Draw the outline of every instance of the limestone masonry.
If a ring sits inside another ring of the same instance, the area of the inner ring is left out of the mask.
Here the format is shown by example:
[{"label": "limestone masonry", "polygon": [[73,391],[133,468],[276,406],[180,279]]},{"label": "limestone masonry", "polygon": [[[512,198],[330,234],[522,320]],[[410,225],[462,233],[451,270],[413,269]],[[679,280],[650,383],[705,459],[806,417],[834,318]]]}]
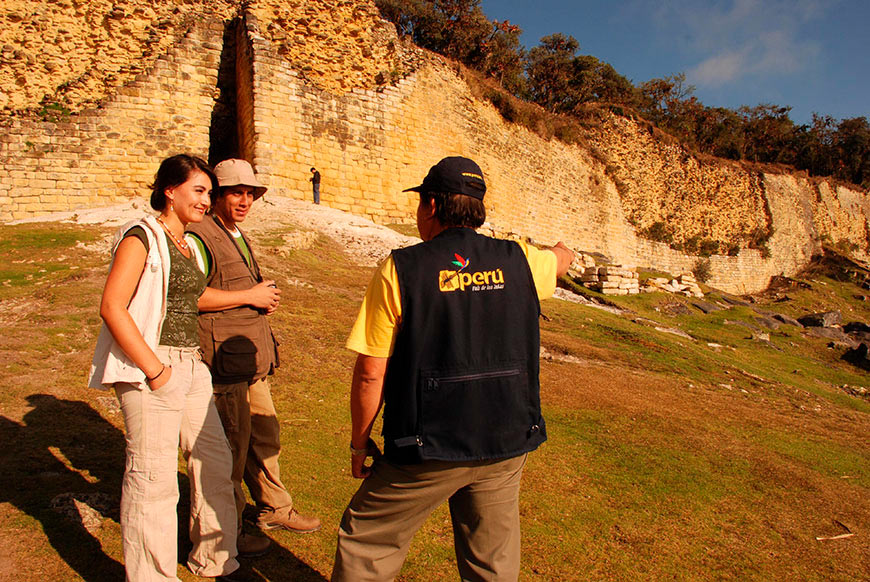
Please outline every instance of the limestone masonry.
[{"label": "limestone masonry", "polygon": [[[566,145],[505,122],[492,106],[474,98],[456,67],[401,40],[369,0],[270,0],[246,3],[200,0],[151,3],[146,1],[8,0],[0,11],[0,220],[5,221],[51,212],[110,203],[146,192],[160,159],[182,151],[216,159],[231,154],[249,159],[270,187],[268,195],[310,200],[310,166],[322,172],[322,203],[385,223],[413,221],[416,200],[402,189],[418,183],[430,166],[446,154],[474,157],[488,177],[488,229],[501,236],[521,236],[546,245],[562,240],[575,249],[602,254],[614,265],[649,267],[674,274],[690,272],[700,259],[644,237],[657,229],[678,240],[729,242],[709,259],[710,285],[734,292],[751,292],[765,287],[771,276],[795,274],[819,249],[823,239],[851,244],[860,258],[868,258],[868,193],[796,174],[772,173],[722,161],[697,159],[678,146],[653,136],[647,126],[613,115],[589,131],[586,145]],[[616,286],[634,292],[630,282],[619,281]]]}]

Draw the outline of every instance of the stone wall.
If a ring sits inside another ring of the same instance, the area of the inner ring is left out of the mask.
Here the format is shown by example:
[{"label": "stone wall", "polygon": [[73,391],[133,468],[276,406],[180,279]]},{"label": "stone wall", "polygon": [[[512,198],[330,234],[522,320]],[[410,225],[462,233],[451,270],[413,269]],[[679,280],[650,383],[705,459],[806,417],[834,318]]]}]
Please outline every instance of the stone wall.
[{"label": "stone wall", "polygon": [[267,177],[273,194],[305,199],[310,196],[310,167],[316,166],[322,174],[321,195],[324,204],[370,217],[379,222],[412,222],[417,196],[401,190],[418,184],[430,166],[446,155],[467,155],[480,163],[490,184],[487,199],[490,227],[498,233],[523,235],[542,242],[565,241],[618,256],[634,255],[633,229],[623,218],[618,192],[602,167],[584,150],[555,141],[545,141],[523,128],[506,123],[490,105],[476,101],[454,69],[436,56],[428,56],[427,64],[396,84],[370,89],[354,89],[338,96],[304,81],[288,60],[282,58],[259,32],[259,22],[249,14],[245,22],[252,40],[256,88],[255,125],[257,134],[253,162]]},{"label": "stone wall", "polygon": [[0,220],[8,220],[48,211],[69,210],[88,205],[104,204],[146,192],[161,157],[170,152],[190,152],[206,156],[208,151],[208,133],[221,46],[213,41],[222,37],[223,21],[216,20],[197,25],[166,54],[160,57],[150,71],[120,89],[99,108],[87,109],[78,114],[58,116],[55,121],[3,118],[0,139]]},{"label": "stone wall", "polygon": [[[445,155],[467,155],[479,162],[488,180],[488,226],[495,234],[523,236],[548,245],[561,239],[574,248],[604,253],[615,263],[645,266],[674,273],[689,272],[701,258],[637,236],[638,231],[656,220],[667,223],[678,236],[743,241],[744,246],[736,256],[710,256],[711,284],[729,291],[749,292],[764,288],[772,275],[795,274],[819,248],[820,233],[830,232],[831,239],[849,238],[866,251],[866,194],[787,175],[767,174],[728,163],[704,162],[687,155],[680,146],[654,140],[643,126],[621,118],[611,118],[601,130],[594,151],[540,138],[523,128],[505,122],[492,107],[473,98],[457,71],[438,57],[428,56],[425,65],[395,85],[334,94],[306,82],[295,68],[260,33],[256,18],[245,21],[253,46],[257,134],[253,163],[268,176],[273,194],[304,199],[310,196],[309,167],[316,166],[322,172],[322,203],[372,218],[381,223],[413,221],[416,198],[401,191],[418,183],[432,164]],[[744,244],[755,231],[766,232],[768,257]]]},{"label": "stone wall", "polygon": [[207,157],[209,148],[209,130],[214,103],[224,23],[221,18],[197,23],[163,55],[158,58],[150,70],[118,90],[99,107],[86,109],[77,114],[59,115],[54,122],[7,116],[0,120],[0,220],[5,221],[53,211],[65,211],[91,205],[101,205],[145,194],[161,159],[172,153],[187,152]]},{"label": "stone wall", "polygon": [[[710,256],[711,284],[729,291],[750,292],[763,288],[772,275],[796,273],[819,248],[821,238],[849,242],[867,256],[869,208],[866,193],[794,175],[766,173],[739,164],[694,158],[680,146],[655,136],[646,125],[616,116],[607,116],[583,146],[546,141],[522,127],[506,123],[490,104],[476,100],[454,66],[397,38],[391,26],[377,19],[372,2],[343,0],[258,0],[240,15],[226,12],[227,3],[194,0],[183,6],[216,6],[213,18],[197,18],[146,69],[99,101],[100,105],[52,122],[11,115],[0,118],[0,220],[111,202],[129,195],[143,195],[161,158],[183,150],[205,156],[221,139],[253,163],[274,196],[311,199],[310,166],[321,170],[322,203],[385,223],[413,221],[417,195],[401,191],[420,182],[430,166],[445,155],[465,155],[478,161],[487,177],[488,230],[502,236],[522,236],[547,245],[562,240],[574,248],[606,255],[613,263],[650,267],[675,274],[690,271],[699,259],[637,235],[657,222],[666,225],[675,238],[742,242],[736,256]],[[767,237],[765,255],[745,246],[760,233]],[[224,127],[234,115],[235,137],[215,130],[217,117]],[[139,0],[119,0],[117,5],[125,15]]]}]

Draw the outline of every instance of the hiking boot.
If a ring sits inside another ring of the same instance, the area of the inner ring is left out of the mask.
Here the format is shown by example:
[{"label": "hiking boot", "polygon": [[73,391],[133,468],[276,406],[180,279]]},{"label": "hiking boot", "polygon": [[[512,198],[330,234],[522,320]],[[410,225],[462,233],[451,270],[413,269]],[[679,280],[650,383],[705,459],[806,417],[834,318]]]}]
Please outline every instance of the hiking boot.
[{"label": "hiking boot", "polygon": [[307,533],[316,531],[321,528],[321,523],[318,518],[311,516],[303,516],[295,509],[291,509],[288,515],[283,516],[274,512],[263,515],[258,519],[257,525],[260,529],[268,531],[268,530],[283,529],[299,533]]},{"label": "hiking boot", "polygon": [[237,548],[239,557],[246,558],[252,558],[265,555],[269,550],[271,545],[271,541],[268,537],[250,534],[241,532],[237,539]]}]

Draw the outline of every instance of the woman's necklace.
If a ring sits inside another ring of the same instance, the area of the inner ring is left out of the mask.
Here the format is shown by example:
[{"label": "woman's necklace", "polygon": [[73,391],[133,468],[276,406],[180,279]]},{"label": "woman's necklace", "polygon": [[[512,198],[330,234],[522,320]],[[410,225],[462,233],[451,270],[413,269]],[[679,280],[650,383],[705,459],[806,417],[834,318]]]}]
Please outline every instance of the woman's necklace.
[{"label": "woman's necklace", "polygon": [[175,243],[181,250],[186,252],[188,250],[189,246],[184,240],[177,237],[174,234],[165,223],[159,215],[156,219],[159,222]]}]

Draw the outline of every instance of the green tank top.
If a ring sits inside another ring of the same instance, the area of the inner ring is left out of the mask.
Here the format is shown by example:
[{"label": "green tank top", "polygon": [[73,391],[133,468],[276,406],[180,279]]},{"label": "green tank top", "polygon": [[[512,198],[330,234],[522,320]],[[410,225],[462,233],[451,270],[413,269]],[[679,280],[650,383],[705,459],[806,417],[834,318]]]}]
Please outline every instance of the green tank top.
[{"label": "green tank top", "polygon": [[[164,232],[169,249],[170,263],[169,283],[167,295],[167,308],[159,342],[160,345],[179,347],[199,347],[199,342],[197,321],[198,315],[197,301],[206,288],[206,277],[199,269],[193,259],[185,257],[177,248]],[[149,246],[144,230],[138,226],[131,229],[125,236],[134,236],[142,241],[147,251]]]}]

